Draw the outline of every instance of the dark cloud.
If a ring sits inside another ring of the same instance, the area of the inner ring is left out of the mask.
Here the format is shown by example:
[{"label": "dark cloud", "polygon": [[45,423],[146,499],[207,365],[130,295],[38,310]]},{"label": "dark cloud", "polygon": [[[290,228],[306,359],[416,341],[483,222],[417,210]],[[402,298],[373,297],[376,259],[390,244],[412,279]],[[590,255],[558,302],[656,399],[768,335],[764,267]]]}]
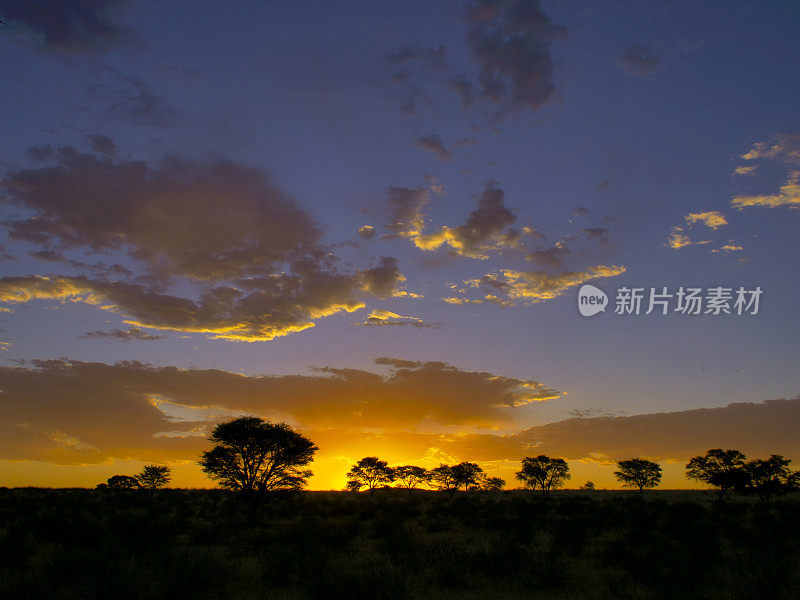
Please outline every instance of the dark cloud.
[{"label": "dark cloud", "polygon": [[479,69],[478,86],[478,96],[496,105],[500,115],[525,109],[538,110],[551,99],[555,90],[554,77],[554,67],[549,48],[550,43],[564,34],[563,28],[554,24],[548,15],[541,10],[541,2],[537,0],[479,0],[469,6],[464,16],[469,26],[467,41],[471,55]]},{"label": "dark cloud", "polygon": [[584,207],[577,207],[573,212],[573,216],[584,216],[588,214],[589,214],[590,210]]},{"label": "dark cloud", "polygon": [[556,89],[554,78],[555,67],[550,52],[550,43],[564,35],[564,29],[553,23],[549,16],[542,10],[540,0],[478,0],[466,5],[461,15],[467,27],[466,43],[473,72],[466,72],[469,68],[456,71],[447,59],[446,47],[430,48],[406,46],[387,54],[388,80],[392,96],[399,105],[401,114],[416,114],[421,105],[435,106],[436,93],[429,95],[426,91],[442,85],[458,95],[465,111],[479,105],[491,108],[495,119],[525,110],[538,110],[551,100]]},{"label": "dark cloud", "polygon": [[87,332],[79,337],[83,339],[116,339],[124,342],[135,341],[152,341],[161,339],[165,336],[149,334],[139,328],[134,327],[127,330],[116,328],[106,331],[98,330],[100,331]]},{"label": "dark cloud", "polygon": [[43,49],[54,53],[73,54],[104,52],[114,46],[127,42],[134,37],[133,31],[120,22],[121,9],[131,2],[124,0],[0,0],[0,16],[12,26],[38,39]]},{"label": "dark cloud", "polygon": [[580,230],[580,234],[584,235],[589,240],[596,241],[601,244],[610,244],[609,236],[611,231],[605,228],[593,227],[591,228],[584,228]]},{"label": "dark cloud", "polygon": [[566,260],[571,254],[566,244],[558,244],[545,249],[535,250],[525,256],[527,260],[536,265],[544,268],[559,269],[564,268],[566,264]]},{"label": "dark cloud", "polygon": [[383,361],[379,364],[393,367],[388,376],[357,369],[320,368],[317,375],[245,376],[224,371],[158,367],[137,362],[124,362],[113,365],[62,360],[54,361],[34,361],[29,365],[0,368],[3,392],[0,396],[0,459],[41,460],[64,463],[99,462],[113,458],[152,460],[194,459],[207,443],[204,438],[211,426],[210,417],[245,412],[290,420],[304,429],[333,430],[343,434],[379,428],[385,432],[402,432],[428,421],[443,425],[490,426],[509,423],[513,407],[561,395],[536,381],[511,378],[483,372],[466,371],[440,362]]},{"label": "dark cloud", "polygon": [[87,140],[89,143],[92,151],[99,154],[107,156],[112,156],[116,154],[118,150],[113,140],[108,136],[101,134],[95,134],[93,135],[87,135]]},{"label": "dark cloud", "polygon": [[408,237],[416,235],[424,228],[423,208],[431,201],[427,190],[419,187],[411,188],[399,186],[392,186],[387,191],[387,202],[389,209],[389,221],[385,228],[391,232],[390,236]]},{"label": "dark cloud", "polygon": [[125,75],[110,67],[105,66],[94,69],[95,78],[107,77],[107,82],[98,83],[90,86],[87,93],[90,99],[96,102],[100,105],[103,115],[110,120],[126,120],[139,125],[144,125],[156,128],[165,128],[170,126],[175,120],[179,111],[167,103],[163,97],[155,93],[147,83],[137,78]]},{"label": "dark cloud", "polygon": [[[401,288],[405,279],[393,257],[382,257],[375,266],[347,273],[337,271],[338,257],[320,244],[321,230],[313,218],[273,184],[265,172],[228,162],[197,163],[172,156],[156,164],[83,154],[69,147],[58,150],[56,165],[10,172],[3,183],[9,200],[34,214],[5,222],[10,238],[40,245],[35,257],[82,269],[92,275],[0,278],[0,300],[13,303],[42,299],[78,302],[122,313],[137,327],[203,332],[215,338],[248,341],[268,340],[312,327],[318,319],[341,312],[351,312],[363,307],[366,297],[413,296]],[[67,258],[72,250],[113,255],[125,254],[136,266],[136,276],[119,264],[87,264]],[[170,288],[180,289],[180,294],[169,293]]]},{"label": "dark cloud", "polygon": [[661,459],[686,460],[711,448],[737,448],[753,456],[766,456],[773,452],[780,452],[792,456],[800,455],[800,439],[796,434],[796,424],[800,418],[800,399],[766,401],[762,403],[735,403],[724,407],[620,417],[578,418],[530,428],[514,437],[536,445],[546,454],[553,453],[568,459],[577,459],[599,455],[615,461],[633,456],[644,456]]},{"label": "dark cloud", "polygon": [[615,60],[618,67],[627,73],[640,76],[650,74],[661,68],[661,60],[652,47],[640,44],[632,44]]},{"label": "dark cloud", "polygon": [[3,185],[11,201],[36,213],[31,217],[6,222],[11,238],[65,249],[79,247],[98,252],[128,251],[152,270],[199,279],[252,275],[268,272],[275,264],[303,256],[315,247],[321,232],[311,216],[301,210],[261,171],[222,161],[206,164],[189,161],[173,156],[153,165],[143,161],[119,161],[80,152],[70,147],[59,149],[54,166],[12,171],[4,178]]},{"label": "dark cloud", "polygon": [[27,148],[25,153],[28,157],[37,162],[45,162],[53,160],[55,156],[55,151],[51,145],[47,144],[48,145],[36,146]]},{"label": "dark cloud", "polygon": [[435,233],[417,235],[414,239],[415,246],[425,250],[434,250],[444,245],[449,245],[453,253],[472,258],[487,258],[487,252],[517,247],[521,236],[521,232],[510,227],[516,220],[516,216],[504,204],[504,191],[489,182],[479,198],[477,208],[471,212],[464,224],[454,227],[443,226]]},{"label": "dark cloud", "polygon": [[440,161],[447,162],[452,159],[452,154],[446,147],[440,136],[433,134],[422,136],[417,137],[417,145],[422,148],[433,153]]}]

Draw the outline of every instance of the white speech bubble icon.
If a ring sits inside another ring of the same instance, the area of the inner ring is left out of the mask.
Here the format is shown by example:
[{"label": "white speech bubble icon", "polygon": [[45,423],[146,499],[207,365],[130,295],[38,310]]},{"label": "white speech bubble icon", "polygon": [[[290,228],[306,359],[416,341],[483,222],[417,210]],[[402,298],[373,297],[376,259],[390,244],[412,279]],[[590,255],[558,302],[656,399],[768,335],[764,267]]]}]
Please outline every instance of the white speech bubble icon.
[{"label": "white speech bubble icon", "polygon": [[586,317],[590,317],[605,310],[608,303],[608,297],[601,289],[589,284],[583,284],[578,293],[578,308],[581,315]]}]

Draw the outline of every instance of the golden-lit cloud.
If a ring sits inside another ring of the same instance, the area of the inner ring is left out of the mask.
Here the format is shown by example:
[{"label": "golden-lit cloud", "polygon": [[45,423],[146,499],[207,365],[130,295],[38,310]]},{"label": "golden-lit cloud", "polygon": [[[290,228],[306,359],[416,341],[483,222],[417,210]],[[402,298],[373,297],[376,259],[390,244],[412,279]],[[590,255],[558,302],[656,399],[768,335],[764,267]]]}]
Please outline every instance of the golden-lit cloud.
[{"label": "golden-lit cloud", "polygon": [[514,408],[533,402],[558,398],[561,393],[537,381],[463,370],[441,362],[419,362],[385,358],[375,361],[389,373],[322,367],[312,375],[245,376],[225,371],[159,367],[136,362],[124,362],[113,365],[73,361],[34,361],[23,366],[0,367],[3,391],[0,395],[0,459],[33,460],[78,464],[120,459],[153,460],[193,460],[206,444],[204,437],[215,418],[247,412],[289,422],[307,431],[380,432],[385,435],[425,429],[471,429],[510,425]]},{"label": "golden-lit cloud", "polygon": [[453,227],[443,226],[437,231],[429,234],[420,233],[412,236],[415,245],[422,250],[431,251],[448,245],[453,254],[478,259],[489,259],[489,252],[518,247],[522,233],[510,227],[516,220],[516,216],[504,205],[504,190],[494,187],[490,182],[481,194],[476,209],[470,213],[465,224]]},{"label": "golden-lit cloud", "polygon": [[316,320],[342,312],[352,312],[365,306],[364,297],[392,297],[404,279],[393,258],[383,257],[377,266],[350,274],[340,274],[322,269],[312,262],[295,265],[295,273],[239,280],[234,284],[205,289],[194,299],[162,293],[138,283],[111,282],[83,277],[49,277],[33,276],[0,278],[0,302],[13,304],[45,299],[82,303],[119,313],[127,318],[127,323],[136,327],[173,331],[204,333],[214,338],[235,341],[265,341],[313,327]]},{"label": "golden-lit cloud", "polygon": [[740,209],[755,206],[768,207],[772,208],[785,206],[794,207],[800,207],[800,171],[791,171],[788,178],[787,182],[781,186],[777,194],[757,195],[749,195],[735,196],[731,202],[732,206]]},{"label": "golden-lit cloud", "polygon": [[441,328],[441,323],[429,323],[420,318],[409,316],[404,316],[387,310],[379,309],[374,309],[367,317],[364,321],[355,325],[380,327],[389,326],[409,326],[419,328]]},{"label": "golden-lit cloud", "polygon": [[688,224],[700,223],[713,230],[728,224],[726,217],[720,211],[704,211],[706,212],[689,213],[684,218]]},{"label": "golden-lit cloud", "polygon": [[524,271],[504,269],[496,273],[490,273],[480,278],[463,281],[466,287],[486,291],[485,295],[480,298],[453,297],[445,298],[445,302],[452,304],[475,304],[494,303],[503,306],[511,306],[519,304],[528,305],[553,299],[565,293],[573,287],[594,279],[618,276],[626,271],[626,267],[599,265],[579,271],[563,271],[556,273],[544,271]]}]

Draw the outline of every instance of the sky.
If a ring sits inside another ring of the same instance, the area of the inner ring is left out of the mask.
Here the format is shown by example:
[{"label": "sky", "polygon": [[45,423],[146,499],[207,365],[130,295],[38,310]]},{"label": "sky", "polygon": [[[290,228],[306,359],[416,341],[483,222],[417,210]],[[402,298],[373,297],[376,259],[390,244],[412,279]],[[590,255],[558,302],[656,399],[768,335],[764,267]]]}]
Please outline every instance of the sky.
[{"label": "sky", "polygon": [[[797,315],[800,207],[799,6],[793,2],[697,2],[530,0],[311,3],[98,0],[0,0],[0,62],[5,81],[0,106],[0,485],[93,486],[114,474],[132,474],[148,463],[169,464],[176,487],[212,486],[196,463],[214,423],[246,413],[288,423],[318,443],[311,489],[342,489],[348,467],[365,455],[430,467],[470,459],[512,483],[522,457],[544,453],[569,459],[575,487],[588,480],[613,489],[615,461],[641,455],[664,464],[664,487],[689,487],[682,470],[689,458],[713,447],[738,448],[753,457],[800,455],[800,324]],[[580,313],[581,291],[607,299],[596,315]],[[639,311],[624,299],[641,294]]]}]

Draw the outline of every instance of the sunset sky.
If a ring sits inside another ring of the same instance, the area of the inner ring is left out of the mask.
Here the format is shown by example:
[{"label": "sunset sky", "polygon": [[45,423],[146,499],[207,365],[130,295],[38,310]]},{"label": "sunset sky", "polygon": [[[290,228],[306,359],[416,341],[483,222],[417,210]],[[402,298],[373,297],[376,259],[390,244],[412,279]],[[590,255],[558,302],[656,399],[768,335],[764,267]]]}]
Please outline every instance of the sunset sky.
[{"label": "sunset sky", "polygon": [[[588,479],[614,489],[614,461],[642,455],[665,464],[664,487],[687,487],[682,468],[690,457],[712,447],[739,448],[752,457],[778,452],[800,461],[800,235],[800,5],[790,0],[704,2],[483,0],[476,2],[215,2],[171,0],[0,0],[0,114],[0,265],[0,485],[93,486],[114,474],[133,474],[147,463],[170,464],[176,487],[211,486],[196,463],[215,421],[246,413],[289,422],[318,444],[311,489],[342,489],[348,467],[365,455],[426,466],[470,459],[512,482],[522,457],[544,453],[569,459],[575,488]],[[683,314],[672,304],[645,315],[650,289],[731,288],[731,314]],[[609,294],[608,310],[588,319],[578,312],[578,289],[587,282]],[[644,288],[642,314],[614,314],[618,288]],[[737,289],[761,290],[757,314],[736,314]]]}]

